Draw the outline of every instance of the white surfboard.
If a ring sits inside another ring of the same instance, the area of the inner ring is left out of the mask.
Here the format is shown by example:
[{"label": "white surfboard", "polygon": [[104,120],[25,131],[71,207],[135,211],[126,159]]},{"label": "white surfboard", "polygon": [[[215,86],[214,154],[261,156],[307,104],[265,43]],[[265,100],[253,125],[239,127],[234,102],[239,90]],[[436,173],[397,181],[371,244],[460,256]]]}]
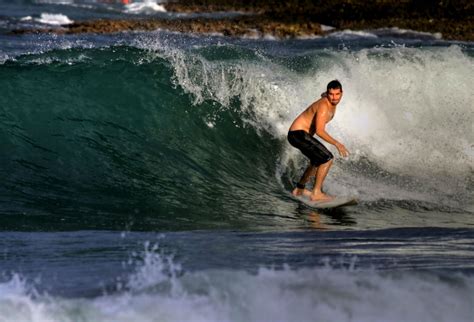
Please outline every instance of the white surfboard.
[{"label": "white surfboard", "polygon": [[333,199],[330,201],[323,202],[311,201],[308,197],[304,196],[296,196],[295,198],[302,202],[306,205],[312,208],[319,209],[327,209],[348,206],[352,206],[357,204],[357,201],[355,197],[349,196],[338,196]]}]

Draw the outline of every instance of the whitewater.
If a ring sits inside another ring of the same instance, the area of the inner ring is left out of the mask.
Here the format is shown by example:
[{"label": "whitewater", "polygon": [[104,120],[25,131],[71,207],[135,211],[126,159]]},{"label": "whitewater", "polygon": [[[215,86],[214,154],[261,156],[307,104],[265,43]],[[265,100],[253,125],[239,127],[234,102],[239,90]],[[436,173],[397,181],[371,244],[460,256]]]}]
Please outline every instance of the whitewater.
[{"label": "whitewater", "polygon": [[[255,39],[175,33],[162,30],[101,35],[9,35],[11,28],[77,21],[89,17],[172,15],[161,10],[160,2],[149,1],[131,6],[78,1],[17,3],[0,1],[0,168],[0,321],[465,321],[473,321],[474,295],[473,142],[474,44],[443,40],[441,36],[396,29],[345,31],[314,39]],[[351,155],[341,159],[333,147],[326,145],[337,156],[324,186],[328,194],[357,196],[358,206],[316,212],[291,198],[290,192],[309,161],[288,143],[285,136],[294,117],[320,96],[331,79],[339,79],[345,92],[327,132],[345,144]]]}]

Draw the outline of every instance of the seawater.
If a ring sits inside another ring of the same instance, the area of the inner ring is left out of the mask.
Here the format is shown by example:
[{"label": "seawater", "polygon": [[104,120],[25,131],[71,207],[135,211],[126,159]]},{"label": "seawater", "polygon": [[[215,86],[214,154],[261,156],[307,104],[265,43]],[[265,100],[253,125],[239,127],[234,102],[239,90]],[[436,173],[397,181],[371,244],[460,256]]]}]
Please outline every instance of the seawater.
[{"label": "seawater", "polygon": [[[0,321],[418,321],[471,321],[474,314],[473,148],[472,101],[474,84],[473,43],[443,41],[439,36],[389,29],[359,33],[348,31],[321,38],[288,40],[226,38],[218,35],[189,35],[163,31],[124,33],[109,35],[8,35],[9,29],[34,23],[43,14],[60,14],[74,21],[87,17],[123,17],[127,7],[80,1],[58,4],[36,2],[0,2],[0,172],[3,180],[0,186]],[[327,130],[352,152],[348,159],[337,158],[326,182],[327,193],[357,196],[358,206],[316,213],[290,197],[292,187],[308,161],[286,142],[286,132],[293,119],[325,90],[326,83],[335,78],[343,82],[344,96]]]}]

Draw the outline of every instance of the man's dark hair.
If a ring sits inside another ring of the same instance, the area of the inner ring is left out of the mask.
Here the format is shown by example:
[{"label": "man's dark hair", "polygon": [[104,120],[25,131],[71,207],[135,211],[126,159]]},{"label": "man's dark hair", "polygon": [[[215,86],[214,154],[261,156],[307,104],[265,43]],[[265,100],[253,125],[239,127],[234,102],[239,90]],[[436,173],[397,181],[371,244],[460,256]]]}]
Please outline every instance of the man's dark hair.
[{"label": "man's dark hair", "polygon": [[332,80],[332,81],[328,83],[327,87],[327,91],[328,93],[330,89],[340,89],[342,93],[342,87],[341,83],[337,80]]}]

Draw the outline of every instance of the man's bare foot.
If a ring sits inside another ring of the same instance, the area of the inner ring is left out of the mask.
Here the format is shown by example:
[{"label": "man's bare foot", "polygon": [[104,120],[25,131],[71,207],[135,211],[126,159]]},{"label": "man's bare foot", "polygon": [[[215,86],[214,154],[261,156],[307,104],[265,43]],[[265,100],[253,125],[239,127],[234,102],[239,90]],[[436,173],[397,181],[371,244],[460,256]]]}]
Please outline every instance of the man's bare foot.
[{"label": "man's bare foot", "polygon": [[336,197],[330,196],[321,192],[317,193],[312,193],[310,197],[311,202],[312,201],[319,202],[325,202],[333,200]]},{"label": "man's bare foot", "polygon": [[301,195],[305,196],[310,197],[312,192],[311,191],[307,189],[303,189],[295,188],[292,192],[293,195],[296,196],[301,196]]}]

